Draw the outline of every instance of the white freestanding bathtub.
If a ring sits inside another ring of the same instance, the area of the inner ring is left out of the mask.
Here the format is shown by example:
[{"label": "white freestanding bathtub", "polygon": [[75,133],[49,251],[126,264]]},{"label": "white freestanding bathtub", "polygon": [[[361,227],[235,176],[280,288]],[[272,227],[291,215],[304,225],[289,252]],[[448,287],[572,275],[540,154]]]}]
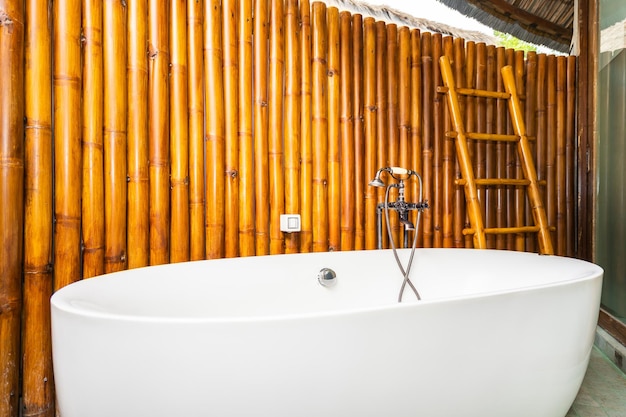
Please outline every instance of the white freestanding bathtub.
[{"label": "white freestanding bathtub", "polygon": [[[602,272],[598,266],[579,260],[508,251],[435,249],[417,249],[411,276],[423,299],[419,301],[407,290],[404,303],[397,303],[397,294],[403,278],[390,251],[362,251],[257,257],[184,263],[132,270],[82,281],[59,290],[52,298],[53,356],[60,417],[184,416],[345,417],[510,417],[563,417],[574,400],[587,367],[599,308]],[[322,267],[336,272],[336,286],[320,286],[317,276]],[[399,253],[406,263],[410,251],[403,250]]]}]

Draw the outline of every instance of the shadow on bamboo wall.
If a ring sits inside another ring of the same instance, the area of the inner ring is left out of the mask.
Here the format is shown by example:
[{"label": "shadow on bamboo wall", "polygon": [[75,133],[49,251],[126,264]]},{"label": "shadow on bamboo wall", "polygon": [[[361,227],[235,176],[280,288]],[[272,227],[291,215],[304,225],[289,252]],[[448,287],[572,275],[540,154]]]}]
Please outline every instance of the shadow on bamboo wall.
[{"label": "shadow on bamboo wall", "polygon": [[[463,191],[453,182],[459,175],[445,100],[435,89],[442,84],[438,63],[442,53],[451,58],[458,87],[503,90],[499,68],[512,64],[525,102],[527,130],[533,140],[539,179],[546,181],[545,203],[557,254],[575,255],[576,163],[575,101],[576,59],[509,50],[396,26],[303,0],[236,0],[177,1],[57,0],[50,16],[47,1],[26,1],[23,45],[3,32],[0,41],[3,60],[10,41],[25,55],[24,93],[3,74],[2,113],[26,120],[25,134],[17,122],[7,128],[2,120],[0,161],[24,160],[24,206],[16,164],[2,162],[2,207],[18,207],[14,228],[3,227],[3,242],[24,235],[22,272],[20,245],[2,254],[2,301],[2,382],[0,386],[0,416],[17,416],[18,396],[23,398],[24,415],[54,415],[48,301],[52,291],[80,279],[127,268],[200,259],[300,252],[375,248],[375,207],[384,194],[366,184],[381,166],[404,166],[424,176],[424,196],[432,208],[423,215],[419,243],[425,247],[469,247],[472,241],[461,233],[467,221]],[[521,189],[504,187],[480,189],[486,227],[503,227],[527,223],[530,212]],[[505,144],[472,143],[476,176],[515,177],[522,173],[514,148]],[[487,99],[466,99],[467,131],[511,133],[506,104]],[[489,247],[536,251],[534,238],[495,236],[489,239]],[[279,215],[301,213],[302,232],[284,235],[279,229]],[[24,137],[24,156],[10,154],[10,143]],[[417,182],[411,182],[406,196],[409,202],[418,195]],[[391,225],[399,237],[401,227],[394,218]],[[23,357],[21,376],[17,358]]]}]

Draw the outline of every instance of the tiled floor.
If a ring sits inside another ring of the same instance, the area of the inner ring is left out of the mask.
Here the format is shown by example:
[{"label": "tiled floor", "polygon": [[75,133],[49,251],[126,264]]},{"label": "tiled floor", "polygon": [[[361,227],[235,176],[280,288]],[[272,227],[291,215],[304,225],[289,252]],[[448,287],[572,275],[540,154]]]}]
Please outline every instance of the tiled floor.
[{"label": "tiled floor", "polygon": [[598,348],[594,347],[592,352],[589,366],[586,375],[579,393],[572,407],[566,417],[626,417],[626,375],[609,360]]}]

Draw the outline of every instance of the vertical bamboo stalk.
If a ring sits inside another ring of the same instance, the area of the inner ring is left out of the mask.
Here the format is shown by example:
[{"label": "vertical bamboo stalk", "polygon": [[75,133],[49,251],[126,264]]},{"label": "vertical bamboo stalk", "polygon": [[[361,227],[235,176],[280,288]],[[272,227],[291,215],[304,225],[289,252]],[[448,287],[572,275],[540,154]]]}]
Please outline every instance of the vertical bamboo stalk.
[{"label": "vertical bamboo stalk", "polygon": [[354,123],[353,114],[353,70],[354,66],[352,62],[353,56],[352,44],[353,40],[352,31],[352,15],[348,12],[341,12],[340,17],[340,122],[341,164],[341,219],[340,223],[341,231],[341,250],[353,250],[355,239],[355,172],[356,168],[355,163]]},{"label": "vertical bamboo stalk", "polygon": [[[501,228],[507,227],[507,191],[505,187],[499,187],[496,191],[496,217],[495,221],[496,227]],[[506,134],[508,126],[507,109],[507,104],[505,100],[498,100],[496,104],[496,133],[501,134]],[[506,144],[499,141],[496,145],[496,178],[507,178],[506,153]],[[496,52],[497,83],[497,90],[504,93],[504,86],[501,75],[501,70],[506,64],[505,50],[504,47],[499,47]],[[496,243],[495,247],[498,249],[507,249],[507,236],[499,233],[496,237]]]},{"label": "vertical bamboo stalk", "polygon": [[[375,140],[376,146],[375,150],[376,158],[376,169],[383,167],[390,166],[388,155],[389,142],[388,139],[388,90],[387,79],[388,75],[387,42],[387,34],[385,21],[376,21],[376,120],[377,118]],[[385,189],[381,187],[375,187],[377,203],[384,201]],[[388,233],[382,233],[382,248],[388,247]],[[396,216],[390,216],[392,230],[397,221]],[[390,202],[395,200],[395,189],[389,193]],[[383,230],[386,231],[386,220],[383,215]]]},{"label": "vertical bamboo stalk", "polygon": [[270,188],[270,254],[284,253],[284,241],[283,234],[280,230],[280,214],[284,213],[285,198],[284,193],[283,142],[283,113],[284,107],[283,84],[284,58],[284,8],[283,0],[272,0],[270,14],[270,53],[269,76],[269,144],[268,148]]},{"label": "vertical bamboo stalk", "polygon": [[[399,55],[398,62],[398,79],[397,83],[398,101],[398,123],[397,127],[399,139],[399,164],[408,169],[415,169],[411,162],[411,156],[409,144],[410,130],[410,111],[411,89],[411,35],[408,27],[403,27],[399,29],[398,44]],[[415,202],[418,200],[413,192],[413,185],[416,181],[413,177],[412,181],[407,181],[407,185],[406,196],[408,201]],[[401,236],[408,235],[409,231],[403,230]]]},{"label": "vertical bamboo stalk", "polygon": [[[537,127],[536,122],[536,115],[537,103],[536,98],[537,84],[537,54],[533,50],[526,53],[526,70],[525,89],[526,93],[525,106],[525,120],[527,135],[530,137],[536,138]],[[537,252],[537,235],[530,233],[526,233],[526,251],[533,252]],[[526,199],[526,224],[533,224],[533,214],[530,206],[529,199]],[[536,161],[536,140],[528,143],[531,148],[534,161]]]},{"label": "vertical bamboo stalk", "polygon": [[[383,82],[385,83],[387,110],[384,125],[387,135],[387,166],[401,166],[399,158],[400,152],[398,121],[398,34],[397,25],[393,24],[387,24],[386,29],[386,41],[385,50],[387,55],[386,64],[387,75]],[[390,216],[393,235],[398,246],[402,246],[403,242],[403,229],[396,216]]]},{"label": "vertical bamboo stalk", "polygon": [[252,67],[253,44],[252,40],[253,27],[252,0],[239,0],[239,65],[241,69],[239,73],[239,130],[239,162],[240,172],[239,179],[240,183],[239,194],[239,252],[241,256],[251,256],[255,254],[254,203],[253,158],[253,145],[252,132],[253,128],[252,101],[253,96],[252,89],[252,73],[248,69]]},{"label": "vertical bamboo stalk", "polygon": [[[522,96],[526,95],[524,80],[524,51],[515,51],[514,70],[517,89],[518,93]],[[525,223],[525,200],[526,192],[524,187],[516,187],[515,192],[515,221],[516,225],[523,226]],[[515,178],[524,178],[523,164],[519,152],[516,155],[516,169]],[[515,249],[518,251],[525,251],[525,237],[522,233],[515,235]]]},{"label": "vertical bamboo stalk", "polygon": [[[506,173],[505,177],[510,178],[514,178],[516,173],[515,168],[517,161],[516,147],[514,143],[505,143],[505,159]],[[507,186],[506,191],[506,222],[509,227],[518,226],[515,222],[515,187],[511,186]],[[513,55],[513,50],[509,48],[510,49],[505,49],[504,56],[505,66],[514,66]],[[507,250],[515,250],[515,234],[507,234],[506,237],[507,240],[506,245]],[[510,111],[508,115],[507,129],[505,133],[514,135]]]},{"label": "vertical bamboo stalk", "polygon": [[170,190],[170,234],[171,238],[170,249],[170,262],[181,262],[189,260],[189,150],[187,98],[187,31],[186,18],[187,8],[186,0],[170,0],[170,16],[171,26],[169,37],[171,57],[170,72],[170,150],[171,169]]},{"label": "vertical bamboo stalk", "polygon": [[[410,99],[411,103],[410,114],[410,142],[411,168],[421,175],[423,174],[422,153],[422,97],[421,36],[419,30],[415,29],[411,31],[411,95]],[[421,244],[423,233],[423,227],[417,224],[417,214],[415,214],[414,220],[416,227],[416,232],[420,233],[417,244]],[[412,185],[412,194],[417,202],[419,190],[419,184],[415,180]]]},{"label": "vertical bamboo stalk", "polygon": [[[487,90],[487,46],[483,43],[478,43],[476,50],[476,89]],[[484,141],[476,141],[474,158],[476,178],[487,178],[487,143]],[[476,132],[486,132],[487,116],[486,112],[487,108],[486,98],[479,97],[476,101]],[[486,187],[478,187],[477,191],[480,204],[481,213],[484,222],[486,218]],[[494,236],[486,235],[485,238],[486,242],[488,237],[491,239]]]},{"label": "vertical bamboo stalk", "polygon": [[324,3],[316,2],[312,6],[311,28],[312,34],[312,143],[312,157],[313,167],[312,172],[313,186],[312,190],[313,202],[313,251],[318,252],[328,250],[328,191],[327,187],[328,177],[328,122],[327,115],[328,111],[327,84],[327,40],[326,7]]},{"label": "vertical bamboo stalk", "polygon": [[[547,127],[546,164],[546,179],[547,183],[546,212],[548,219],[548,224],[552,226],[558,226],[558,221],[557,216],[558,210],[557,171],[556,163],[557,157],[557,108],[556,85],[556,57],[553,55],[548,56],[547,79],[547,97],[546,105],[548,113],[547,122]],[[557,237],[556,232],[552,232],[552,241],[557,243]]]},{"label": "vertical bamboo stalk", "polygon": [[104,33],[103,43],[104,63],[104,150],[105,200],[105,272],[112,272],[122,270],[126,267],[126,220],[127,174],[126,153],[127,149],[126,124],[127,115],[126,74],[126,44],[125,40],[126,30],[126,18],[125,7],[120,0],[108,0],[103,3]]},{"label": "vertical bamboo stalk", "polygon": [[567,254],[567,208],[566,204],[567,190],[567,184],[566,167],[567,161],[566,157],[567,131],[567,96],[567,58],[564,56],[558,56],[556,62],[556,138],[556,182],[557,238],[555,243],[556,254],[562,256]]},{"label": "vertical bamboo stalk", "polygon": [[355,228],[354,249],[360,250],[365,248],[365,206],[364,201],[365,190],[367,186],[366,172],[364,168],[364,154],[365,150],[364,135],[363,77],[364,73],[363,60],[363,19],[361,15],[357,14],[352,16],[352,76],[354,81],[353,96],[354,162],[353,166],[355,187],[354,185],[354,218]]},{"label": "vertical bamboo stalk", "polygon": [[[432,35],[428,32],[423,32],[421,38],[422,62],[422,86],[422,107],[423,111],[422,120],[423,124],[422,127],[423,143],[422,147],[423,185],[423,198],[432,203],[433,163],[433,101],[434,97],[433,84],[432,80],[433,76],[432,72],[433,68],[432,45],[431,41]],[[430,209],[425,211],[423,217],[423,246],[428,248],[433,246],[433,209],[431,205]]]},{"label": "vertical bamboo stalk", "polygon": [[[51,31],[49,11],[46,2],[34,0],[26,2],[25,55],[25,156],[24,236],[29,236],[24,241],[24,255],[22,349],[22,410],[24,415],[54,416],[54,390],[52,382],[52,360],[50,330],[50,307],[49,300],[53,289],[51,260],[52,254],[52,133],[51,48]],[[8,350],[4,342],[0,342],[2,351]],[[2,326],[3,340],[5,333],[6,327]],[[5,40],[0,34],[0,44]],[[3,115],[7,109],[1,108]],[[1,83],[3,92],[7,91]],[[1,365],[4,370],[4,360]]]},{"label": "vertical bamboo stalk", "polygon": [[300,252],[312,252],[313,240],[313,220],[312,173],[312,142],[311,109],[312,88],[311,83],[311,35],[310,6],[308,0],[302,0],[300,4],[301,24],[300,41],[301,63],[301,86],[300,90],[301,98],[301,215]]},{"label": "vertical bamboo stalk", "polygon": [[83,1],[83,8],[83,114],[82,139],[83,143],[82,202],[83,278],[92,277],[104,273],[104,219],[102,215],[104,208],[103,149],[103,78],[102,35],[103,13],[101,1]]},{"label": "vertical bamboo stalk", "polygon": [[[268,135],[268,70],[267,63],[269,59],[268,51],[269,25],[268,1],[255,1],[254,22],[254,43],[255,47],[254,60],[254,150],[255,188],[255,235],[256,255],[264,255],[269,254],[269,204]],[[302,220],[304,230],[305,215],[303,213]],[[303,35],[305,30],[303,20]]]},{"label": "vertical bamboo stalk", "polygon": [[337,7],[328,7],[327,12],[327,21],[328,45],[327,60],[328,68],[327,72],[328,100],[327,120],[328,126],[328,223],[328,240],[329,250],[339,250],[341,245],[341,200],[340,155],[339,116],[340,77],[339,20],[339,13]]},{"label": "vertical bamboo stalk", "polygon": [[[497,71],[496,47],[492,45],[487,46],[486,66],[486,86],[489,91],[497,91],[497,81],[500,77]],[[496,227],[496,218],[497,214],[496,197],[498,190],[492,187],[487,187],[485,191],[485,199],[484,203],[486,216],[484,220],[485,227]],[[498,158],[497,157],[498,146],[503,144],[500,142],[488,141],[485,145],[486,154],[485,157],[486,178],[496,178]],[[485,128],[484,132],[492,134],[496,132],[496,104],[495,99],[487,99],[485,113],[486,115]],[[488,234],[486,240],[488,248],[495,248],[497,236]]]},{"label": "vertical bamboo stalk", "polygon": [[[376,28],[374,19],[367,16],[364,20],[364,46],[363,50],[364,90],[363,103],[364,101],[364,143],[365,155],[364,159],[365,175],[373,176],[376,171],[376,141],[377,121],[376,114],[377,110],[376,103]],[[368,185],[365,189],[365,249],[375,249],[377,244],[376,239],[376,208],[377,202],[375,188]]]},{"label": "vertical bamboo stalk", "polygon": [[[465,224],[466,215],[465,210],[465,199],[463,187],[454,186],[454,210],[453,233],[453,247],[462,249],[465,245],[463,231]],[[465,72],[465,47],[463,39],[457,38],[454,42],[454,54],[455,58],[454,62],[455,80],[457,79],[458,87],[464,87],[466,77]],[[452,154],[454,161],[454,179],[461,179],[460,165],[456,157],[456,153],[453,147]],[[462,99],[460,103],[462,109],[465,110],[466,99]]]},{"label": "vertical bamboo stalk", "polygon": [[20,351],[20,337],[22,298],[22,265],[24,226],[24,112],[24,1],[2,0],[0,4],[0,60],[2,67],[0,74],[0,151],[0,205],[2,212],[0,216],[0,307],[0,407],[0,416],[17,417],[19,413]]},{"label": "vertical bamboo stalk", "polygon": [[170,173],[169,164],[169,139],[168,72],[170,60],[168,45],[168,10],[166,0],[149,0],[149,136],[150,140],[149,151],[150,205],[149,211],[150,221],[150,264],[155,265],[169,262],[169,252],[170,184],[169,177]]},{"label": "vertical bamboo stalk", "polygon": [[80,234],[81,196],[80,181],[75,180],[81,177],[81,145],[80,118],[75,117],[75,113],[81,108],[80,97],[81,72],[80,67],[80,28],[81,0],[64,0],[54,3],[54,106],[55,110],[54,114],[55,194],[55,221],[54,240],[55,289],[58,289],[81,278],[81,247]]},{"label": "vertical bamboo stalk", "polygon": [[224,89],[222,75],[222,47],[221,0],[211,0],[205,2],[204,37],[204,59],[205,97],[206,103],[205,107],[206,175],[205,185],[206,189],[206,256],[210,259],[224,257],[224,233],[224,172],[225,168],[224,159]]},{"label": "vertical bamboo stalk", "polygon": [[204,113],[202,39],[202,27],[203,17],[202,2],[188,1],[187,6],[188,65],[188,97],[189,125],[188,129],[189,141],[189,184],[190,260],[200,260],[205,258],[206,248],[205,213],[204,208],[205,203],[204,194]]},{"label": "vertical bamboo stalk", "polygon": [[[454,153],[455,145],[454,140],[446,136],[446,132],[451,131],[451,123],[449,115],[449,111],[443,95],[439,94],[438,97],[441,101],[441,105],[443,117],[442,146],[442,220],[441,224],[442,228],[441,239],[442,247],[449,248],[454,246],[454,232],[453,228],[454,202],[454,187],[455,165]],[[453,57],[453,70],[456,77],[457,67],[456,56],[454,52],[454,44],[452,36],[443,38],[443,54],[449,57]],[[439,69],[436,73],[440,74]]]},{"label": "vertical bamboo stalk", "polygon": [[225,171],[221,174],[224,178],[225,222],[225,257],[236,257],[239,253],[238,239],[239,235],[239,157],[238,134],[238,76],[239,68],[237,58],[237,20],[239,15],[237,0],[222,0],[222,7],[223,76],[224,96],[224,155]]},{"label": "vertical bamboo stalk", "polygon": [[[466,54],[465,87],[468,88],[476,88],[477,47],[475,42],[468,42],[466,46]],[[477,97],[467,97],[465,103],[465,128],[467,132],[472,132],[476,131],[476,115]],[[475,141],[468,141],[468,151],[471,158],[476,154],[476,146]],[[473,239],[472,235],[465,235],[465,247],[470,248],[474,247]],[[470,227],[469,217],[472,211],[466,204],[466,217],[464,221],[466,229]]]},{"label": "vertical bamboo stalk", "polygon": [[136,0],[128,2],[128,58],[128,68],[127,72],[128,84],[128,135],[127,139],[128,185],[127,245],[128,251],[128,268],[135,268],[149,265],[150,243],[149,188],[149,176],[148,101],[148,59],[146,55],[146,46],[148,34],[147,22],[145,18],[148,13],[148,0]]},{"label": "vertical bamboo stalk", "polygon": [[[300,103],[301,99],[300,90],[300,75],[301,69],[299,47],[299,13],[297,0],[288,0],[287,5],[285,27],[285,57],[287,61],[285,65],[285,139],[285,209],[287,213],[300,213],[300,124]],[[299,233],[290,233],[285,236],[285,253],[297,253],[299,248]]]},{"label": "vertical bamboo stalk", "polygon": [[436,93],[436,87],[442,84],[441,72],[439,66],[439,59],[442,55],[442,38],[441,34],[434,33],[432,37],[432,77],[430,81],[432,84],[431,88],[433,92],[433,127],[432,146],[433,152],[432,156],[433,174],[433,197],[431,203],[431,208],[433,224],[433,237],[432,246],[438,248],[443,247],[443,220],[442,222],[444,200],[443,189],[443,149],[444,135],[443,126],[445,111],[444,104],[445,96]]},{"label": "vertical bamboo stalk", "polygon": [[567,58],[567,108],[566,112],[567,116],[566,123],[566,164],[567,168],[566,181],[566,200],[565,205],[567,208],[567,242],[566,255],[572,257],[576,254],[576,247],[577,234],[576,225],[577,200],[576,191],[576,149],[577,145],[576,130],[576,103],[577,81],[577,59],[574,55]]},{"label": "vertical bamboo stalk", "polygon": [[[547,83],[547,56],[541,53],[537,58],[537,87],[535,91],[537,99],[537,112],[536,151],[537,176],[539,181],[547,181],[547,119]],[[547,195],[547,186],[540,188],[542,200],[547,211],[548,204]]]},{"label": "vertical bamboo stalk", "polygon": [[24,165],[23,130],[24,103],[23,98],[24,76],[24,9],[22,1],[1,1],[0,6],[2,17],[0,25],[0,61],[2,65],[0,76],[0,138],[0,203],[2,210],[0,217],[0,302],[2,308],[0,314],[0,412],[2,416],[17,417],[19,413],[20,330],[22,299],[22,251],[24,219],[23,208]]}]

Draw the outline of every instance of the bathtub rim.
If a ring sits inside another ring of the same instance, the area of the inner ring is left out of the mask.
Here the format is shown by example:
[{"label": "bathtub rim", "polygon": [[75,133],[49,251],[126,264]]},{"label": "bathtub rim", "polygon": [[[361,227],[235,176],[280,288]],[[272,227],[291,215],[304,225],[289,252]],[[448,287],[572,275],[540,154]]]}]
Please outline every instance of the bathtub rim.
[{"label": "bathtub rim", "polygon": [[[601,286],[604,271],[602,267],[585,260],[555,255],[542,255],[535,253],[493,249],[435,248],[418,248],[418,250],[439,251],[447,250],[515,253],[524,256],[546,256],[586,264],[594,270],[586,275],[559,281],[552,281],[547,283],[513,287],[509,289],[476,292],[476,293],[418,300],[414,299],[407,289],[405,293],[411,298],[399,303],[394,299],[387,304],[367,307],[334,309],[326,311],[317,311],[302,313],[268,314],[239,316],[208,316],[204,317],[192,316],[171,317],[164,315],[141,315],[103,311],[73,304],[64,293],[63,289],[71,286],[75,287],[89,285],[90,280],[117,279],[121,276],[140,270],[166,267],[173,268],[177,265],[209,261],[203,260],[149,266],[105,274],[75,282],[55,292],[50,299],[50,306],[52,311],[56,310],[66,314],[102,320],[142,323],[183,324],[202,324],[259,323],[334,317],[339,317],[369,313],[406,309],[421,305],[426,305],[463,300],[473,300],[479,298],[489,298],[514,293],[523,293],[600,279]],[[262,255],[262,257],[270,257],[300,255],[307,254],[281,254],[277,255]],[[232,260],[245,258],[221,258],[210,261]],[[326,254],[330,253],[339,254],[346,251],[321,252],[317,254]],[[391,252],[390,248],[382,251]],[[349,252],[368,252],[368,250],[360,251]],[[382,250],[369,250],[378,252]]]}]

